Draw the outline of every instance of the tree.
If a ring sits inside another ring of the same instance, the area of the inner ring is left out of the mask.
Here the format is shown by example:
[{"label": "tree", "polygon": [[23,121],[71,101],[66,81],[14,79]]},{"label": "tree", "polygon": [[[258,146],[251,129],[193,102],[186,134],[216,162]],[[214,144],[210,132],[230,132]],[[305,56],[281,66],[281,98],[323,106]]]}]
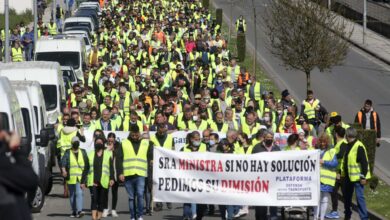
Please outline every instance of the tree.
[{"label": "tree", "polygon": [[321,5],[319,0],[272,0],[264,18],[266,29],[271,45],[270,52],[281,59],[287,68],[300,70],[306,74],[307,86],[308,91],[310,88],[310,74],[314,68],[318,68],[322,72],[331,68],[332,66],[341,64],[346,57],[349,45],[346,39],[350,38],[352,30],[347,30],[346,23],[334,13]]}]

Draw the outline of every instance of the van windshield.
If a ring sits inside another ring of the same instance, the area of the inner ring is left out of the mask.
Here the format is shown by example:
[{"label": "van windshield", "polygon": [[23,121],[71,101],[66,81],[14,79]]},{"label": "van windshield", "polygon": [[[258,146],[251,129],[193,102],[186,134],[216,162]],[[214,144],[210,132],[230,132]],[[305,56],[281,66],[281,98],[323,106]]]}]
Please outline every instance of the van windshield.
[{"label": "van windshield", "polygon": [[47,111],[50,111],[56,109],[57,105],[57,90],[55,85],[41,85],[44,97],[46,108]]},{"label": "van windshield", "polygon": [[36,60],[39,61],[53,61],[57,62],[62,66],[71,66],[75,69],[78,69],[80,66],[79,52],[40,52],[36,54]]},{"label": "van windshield", "polygon": [[64,26],[64,29],[66,29],[70,27],[81,26],[85,26],[89,28],[91,30],[92,28],[90,23],[88,22],[66,22]]}]

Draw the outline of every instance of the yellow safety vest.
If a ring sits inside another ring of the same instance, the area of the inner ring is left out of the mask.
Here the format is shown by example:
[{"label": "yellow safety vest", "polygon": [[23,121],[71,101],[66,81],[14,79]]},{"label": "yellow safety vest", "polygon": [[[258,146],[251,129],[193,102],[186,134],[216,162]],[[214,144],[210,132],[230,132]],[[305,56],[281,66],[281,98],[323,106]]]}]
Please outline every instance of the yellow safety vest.
[{"label": "yellow safety vest", "polygon": [[261,128],[260,124],[259,123],[255,123],[255,125],[252,129],[252,131],[249,126],[244,119],[242,122],[242,126],[241,128],[243,133],[247,134],[248,136],[249,137],[250,137],[258,132]]},{"label": "yellow safety vest", "polygon": [[214,121],[210,123],[210,127],[213,131],[217,132],[221,132],[226,133],[229,129],[229,125],[227,123],[223,123],[222,127],[219,131],[216,121],[215,123]]},{"label": "yellow safety vest", "polygon": [[22,50],[19,46],[19,48],[12,48],[12,61],[15,62],[22,62],[23,60],[23,55]]},{"label": "yellow safety vest", "polygon": [[158,146],[162,147],[166,149],[173,150],[173,138],[171,134],[167,134],[167,136],[162,146],[161,145],[156,136],[157,135],[152,135],[150,138],[151,142],[155,145],[153,146]]},{"label": "yellow safety vest", "polygon": [[[203,143],[201,143],[197,151],[198,152],[206,152],[207,150],[207,148],[205,144]],[[184,148],[183,152],[192,152],[192,151],[190,148],[189,149],[187,144]]]},{"label": "yellow safety vest", "polygon": [[61,157],[63,156],[66,150],[71,148],[71,141],[73,137],[77,135],[77,130],[71,133],[67,134],[65,134],[62,130],[60,133],[60,140],[58,142],[57,148],[61,148]]},{"label": "yellow safety vest", "polygon": [[75,184],[79,182],[80,182],[84,168],[85,165],[84,160],[83,154],[81,150],[79,148],[78,151],[78,158],[76,159],[74,152],[71,150],[69,150],[70,160],[69,178],[67,181],[67,184]]},{"label": "yellow safety vest", "polygon": [[[260,101],[261,99],[261,89],[260,91],[261,86],[260,82],[256,82],[254,86],[254,98],[256,101]],[[249,97],[251,85],[247,85],[246,94],[247,97]]]},{"label": "yellow safety vest", "polygon": [[208,126],[208,125],[207,121],[203,120],[202,120],[200,125],[199,126],[198,128],[196,124],[196,123],[192,121],[189,122],[188,125],[189,130],[206,130]]},{"label": "yellow safety vest", "polygon": [[[110,159],[112,156],[112,151],[104,150],[103,155],[102,167],[102,171],[101,176],[100,183],[103,188],[108,189],[110,178]],[[94,182],[94,163],[95,151],[91,151],[88,155],[88,159],[89,161],[90,167],[88,175],[87,186],[89,187],[93,186]]]},{"label": "yellow safety vest", "polygon": [[124,157],[123,158],[123,171],[124,176],[129,176],[136,175],[140,176],[147,177],[147,171],[148,167],[147,158],[147,154],[149,146],[149,141],[145,140],[141,140],[140,146],[137,155],[135,152],[132,144],[128,139],[124,139],[122,143],[123,153]]},{"label": "yellow safety vest", "polygon": [[[130,118],[127,116],[125,116],[125,119],[123,121],[123,131],[129,131]],[[138,120],[137,121],[136,125],[138,126],[139,130],[141,133],[144,132],[143,125],[142,121]]]},{"label": "yellow safety vest", "polygon": [[[330,169],[323,166],[322,166],[320,170],[320,182],[323,184],[333,186],[335,185],[337,173],[336,174],[336,169]],[[332,161],[336,153],[335,149],[330,149],[326,151],[323,156],[322,159],[324,162],[328,161]]]},{"label": "yellow safety vest", "polygon": [[52,25],[51,26],[49,22],[48,26],[48,30],[50,35],[56,35],[57,33],[57,28],[56,23],[52,23],[54,24]]},{"label": "yellow safety vest", "polygon": [[[367,160],[368,162],[368,158],[366,149],[363,143],[359,141],[356,141],[356,142],[350,151],[348,155],[348,172],[349,178],[351,182],[355,182],[360,180],[361,170],[361,164],[357,162],[357,157],[358,149],[360,146],[363,147]],[[365,179],[369,179],[371,178],[371,174],[369,165],[368,163],[367,175],[366,173]],[[344,166],[342,164],[341,169],[342,176],[345,176]]]},{"label": "yellow safety vest", "polygon": [[316,109],[315,111],[316,108],[319,104],[320,103],[318,99],[315,99],[312,104],[311,104],[305,100],[303,102],[304,108],[305,106],[304,110],[304,114],[306,114],[308,119],[314,119],[316,117],[315,113]]}]

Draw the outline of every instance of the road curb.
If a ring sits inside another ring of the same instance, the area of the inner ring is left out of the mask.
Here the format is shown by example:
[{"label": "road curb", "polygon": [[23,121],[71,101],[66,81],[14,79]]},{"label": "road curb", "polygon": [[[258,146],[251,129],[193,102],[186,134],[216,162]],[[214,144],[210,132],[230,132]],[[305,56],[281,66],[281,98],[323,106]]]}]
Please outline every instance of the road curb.
[{"label": "road curb", "polygon": [[348,43],[349,42],[356,47],[361,50],[376,58],[385,63],[388,65],[390,65],[390,61],[389,57],[384,57],[376,53],[369,49],[368,49],[364,46],[363,46],[360,44],[351,40],[352,39],[347,39]]}]

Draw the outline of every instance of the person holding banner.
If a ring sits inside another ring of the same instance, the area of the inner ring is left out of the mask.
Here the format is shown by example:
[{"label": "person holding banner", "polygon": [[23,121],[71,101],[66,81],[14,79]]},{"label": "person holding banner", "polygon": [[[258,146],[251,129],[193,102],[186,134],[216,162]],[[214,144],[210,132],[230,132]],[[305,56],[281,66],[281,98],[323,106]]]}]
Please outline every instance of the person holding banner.
[{"label": "person holding banner", "polygon": [[112,152],[108,150],[105,150],[104,142],[105,140],[101,137],[97,137],[94,144],[95,150],[91,151],[88,155],[89,165],[90,163],[87,184],[90,190],[91,200],[92,220],[101,220],[106,201],[108,200],[107,195],[108,190],[109,186],[113,186],[114,182],[114,173],[112,156]]},{"label": "person holding banner", "polygon": [[321,151],[320,162],[321,167],[320,170],[320,201],[319,206],[314,206],[314,219],[317,220],[317,219],[324,220],[326,213],[327,208],[329,199],[335,185],[337,173],[335,168],[337,167],[338,163],[337,158],[337,154],[335,149],[330,147],[330,137],[324,132],[320,137],[318,146]]},{"label": "person holding banner", "polygon": [[[265,152],[275,152],[280,151],[280,148],[276,145],[274,143],[274,134],[272,131],[266,130],[264,132],[264,138],[262,142],[253,147],[252,154],[260,153]],[[267,219],[267,215],[268,207],[264,206],[258,206],[256,207],[255,208],[255,212],[256,220],[260,220]],[[271,219],[277,219],[277,207],[269,207],[270,211],[270,215]]]},{"label": "person holding banner", "polygon": [[[219,207],[221,218],[223,220],[232,220],[234,217],[234,213],[235,209],[234,205],[219,205]],[[235,153],[234,151],[234,147],[228,140],[224,139],[222,139],[218,145],[217,149],[217,153],[230,154]]]},{"label": "person holding banner", "polygon": [[[155,135],[151,135],[150,137],[150,141],[152,142],[155,147],[162,147],[166,149],[172,150],[176,149],[174,147],[174,143],[172,135],[167,133],[168,129],[168,125],[165,123],[159,123],[157,126],[157,131]],[[163,204],[159,202],[155,205],[154,211],[161,211],[163,206]],[[146,188],[146,192],[147,196],[149,192],[149,198],[152,191],[152,184],[148,184],[149,187]],[[151,216],[151,208],[147,205],[149,205],[147,200],[146,209],[146,213]],[[167,203],[167,207],[168,209],[172,209],[172,205],[171,203]],[[148,179],[152,177],[151,176],[149,177],[148,175]]]},{"label": "person holding banner", "polygon": [[[181,151],[186,152],[207,152],[207,148],[205,144],[201,142],[200,134],[198,131],[194,131],[191,133],[189,133],[187,137],[188,143]],[[195,215],[197,220],[201,220],[203,218],[206,208],[207,210],[207,205],[203,204],[197,204],[196,211],[196,213],[193,213],[193,210],[190,203],[185,203],[183,206],[183,220],[190,220],[194,219]]]},{"label": "person holding banner", "polygon": [[[130,219],[142,220],[144,204],[144,198],[145,180],[147,176],[149,165],[153,159],[153,144],[149,140],[141,139],[140,128],[136,125],[130,125],[130,133],[128,138],[123,140],[120,148],[117,153],[116,162],[117,173],[120,181],[125,183],[125,187],[129,198],[129,203]],[[137,206],[135,210],[135,199],[137,199]]]}]

